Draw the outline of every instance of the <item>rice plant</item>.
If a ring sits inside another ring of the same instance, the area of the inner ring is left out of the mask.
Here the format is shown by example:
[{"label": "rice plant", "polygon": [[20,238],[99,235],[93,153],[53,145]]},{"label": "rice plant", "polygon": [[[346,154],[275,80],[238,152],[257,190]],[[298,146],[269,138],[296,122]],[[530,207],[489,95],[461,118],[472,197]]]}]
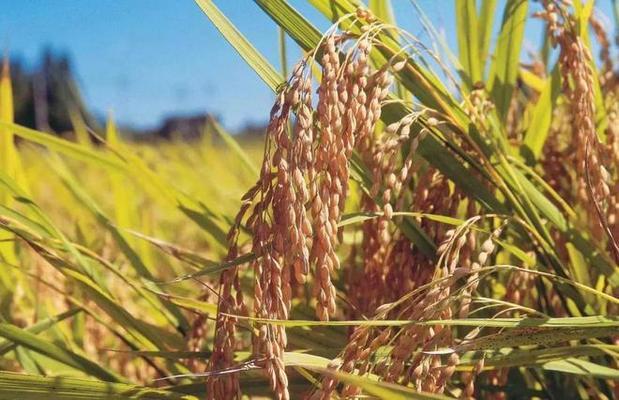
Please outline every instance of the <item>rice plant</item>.
[{"label": "rice plant", "polygon": [[[0,398],[39,399],[113,398],[228,399],[246,398],[521,399],[619,398],[619,243],[619,78],[611,35],[592,2],[455,0],[457,49],[451,49],[413,1],[424,41],[398,26],[389,0],[307,0],[333,25],[321,33],[286,0],[253,0],[281,29],[282,64],[286,66],[285,32],[304,52],[284,77],[250,43],[211,0],[195,0],[201,10],[275,94],[263,143],[238,142],[213,120],[205,126],[206,136],[197,143],[174,142],[156,147],[123,140],[110,117],[105,132],[92,144],[76,118],[76,143],[14,124],[8,66],[0,79],[1,205]],[[535,19],[545,27],[540,50],[521,58],[528,21]]]}]

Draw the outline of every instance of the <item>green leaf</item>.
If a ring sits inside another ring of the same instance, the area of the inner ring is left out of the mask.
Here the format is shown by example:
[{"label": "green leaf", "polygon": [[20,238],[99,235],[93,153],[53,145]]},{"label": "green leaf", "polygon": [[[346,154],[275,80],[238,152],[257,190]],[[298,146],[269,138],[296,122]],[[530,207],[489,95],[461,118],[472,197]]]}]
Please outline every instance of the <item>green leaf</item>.
[{"label": "green leaf", "polygon": [[542,91],[537,101],[532,107],[531,111],[532,119],[524,135],[523,146],[520,153],[531,163],[539,158],[550,129],[553,109],[555,109],[556,101],[560,92],[561,85],[560,70],[556,64],[551,74],[550,79],[547,79]]},{"label": "green leaf", "polygon": [[[245,371],[239,378],[240,384],[244,395],[251,396],[257,396],[257,398],[273,398],[273,392],[269,383],[264,375],[263,371]],[[313,389],[310,385],[303,377],[293,376],[288,377],[288,388],[292,399],[303,399],[307,394],[308,390]],[[207,397],[205,382],[200,382],[184,385],[179,385],[165,388],[174,392],[194,395],[202,399]]]},{"label": "green leaf", "polygon": [[485,350],[530,345],[547,346],[556,343],[594,338],[610,337],[616,333],[619,325],[608,327],[586,327],[580,326],[555,328],[533,327],[519,328],[499,333],[478,338],[461,344],[455,347],[455,351]]},{"label": "green leaf", "polygon": [[585,376],[586,377],[593,377],[601,379],[606,379],[619,380],[619,370],[615,368],[611,368],[585,360],[571,357],[564,360],[551,361],[542,365],[545,370],[555,371]]},{"label": "green leaf", "polygon": [[476,0],[455,0],[456,32],[458,43],[460,63],[463,69],[460,74],[469,91],[473,86],[473,84],[481,80],[481,66],[480,61],[481,57],[480,52],[478,34],[478,25],[476,9]]},{"label": "green leaf", "polygon": [[491,64],[488,87],[495,104],[499,116],[501,120],[505,120],[518,74],[519,64],[522,42],[523,41],[528,9],[528,0],[514,0],[508,1],[504,11],[502,25],[496,45],[493,64]]},{"label": "green leaf", "polygon": [[489,50],[494,21],[494,17],[496,6],[496,0],[482,0],[478,20],[478,26],[479,32],[478,36],[480,44],[479,45],[479,54],[481,65],[481,72],[484,73]]},{"label": "green leaf", "polygon": [[165,282],[166,283],[173,283],[195,278],[207,275],[220,273],[222,271],[235,266],[249,262],[255,259],[255,255],[253,253],[249,253],[244,255],[240,256],[233,260],[220,263],[216,263],[214,262],[209,266],[198,271],[188,274],[183,275],[171,281]]},{"label": "green leaf", "polygon": [[[134,213],[132,209],[135,206],[132,203],[133,195],[126,189],[128,183],[125,176],[122,174],[114,171],[110,173],[110,178],[112,185],[112,190],[114,198],[115,218],[117,225],[127,228],[132,226],[132,222]],[[106,124],[106,141],[114,148],[120,148],[122,145],[115,123],[110,112],[110,115]]]},{"label": "green leaf", "polygon": [[199,312],[199,313],[206,314],[216,315],[218,309],[216,304],[209,303],[202,301],[186,297],[179,296],[166,293],[159,291],[155,288],[149,288],[150,291],[164,299],[168,302],[177,305],[177,306]]},{"label": "green leaf", "polygon": [[462,355],[457,369],[472,368],[482,359],[484,360],[484,370],[498,370],[506,368],[539,368],[549,371],[553,371],[602,379],[619,379],[619,370],[594,363],[579,357],[602,357],[612,353],[617,354],[619,346],[609,345],[595,345],[588,344],[581,345],[522,350],[518,349],[503,349],[496,351],[470,352]]},{"label": "green leaf", "polygon": [[163,252],[171,256],[196,268],[214,267],[220,264],[209,259],[198,253],[181,247],[175,244],[168,242],[142,234],[142,233],[131,230],[125,230],[129,233],[147,242],[161,250]]},{"label": "green leaf", "polygon": [[[83,310],[79,308],[73,308],[56,316],[47,318],[38,322],[27,328],[24,330],[30,333],[35,335],[45,331],[59,322],[72,317]],[[12,350],[16,347],[16,343],[9,341],[2,341],[0,344],[0,355],[4,355]]]},{"label": "green leaf", "polygon": [[[393,216],[403,216],[426,219],[437,222],[449,225],[456,226],[462,225],[466,222],[464,220],[443,215],[432,214],[416,212],[393,212]],[[339,224],[340,227],[363,222],[364,221],[376,218],[384,214],[381,212],[370,213],[368,212],[357,212],[343,215]]]},{"label": "green leaf", "polygon": [[[15,143],[14,133],[12,129],[4,124],[12,125],[14,118],[14,110],[13,91],[10,73],[9,61],[8,57],[5,57],[2,64],[2,69],[0,77],[0,169],[17,182],[19,182],[22,173],[20,160]],[[7,236],[8,232],[0,232],[0,254],[6,260],[12,263],[16,263],[17,259],[16,250],[13,242],[11,236]],[[12,290],[10,282],[11,278],[7,273],[1,273],[0,278],[2,285],[2,289],[8,291]],[[0,191],[0,199],[5,205],[9,205],[11,200],[4,191]]]},{"label": "green leaf", "polygon": [[51,150],[91,164],[98,165],[118,170],[124,170],[124,163],[112,154],[104,152],[62,139],[58,137],[14,124],[0,121],[0,128],[10,129],[18,136],[31,142],[39,144]]},{"label": "green leaf", "polygon": [[344,373],[325,368],[312,367],[308,367],[308,369],[327,375],[331,376],[342,382],[361,388],[367,393],[378,398],[388,400],[444,400],[453,398],[444,395],[421,392],[416,391],[408,387],[400,385],[378,381],[367,376],[361,376]]},{"label": "green leaf", "polygon": [[390,24],[395,25],[395,18],[390,0],[369,0],[368,6],[375,16],[381,20]]},{"label": "green leaf", "polygon": [[123,382],[125,379],[91,361],[85,357],[43,339],[34,334],[7,323],[0,323],[0,336],[17,344],[33,351],[39,353],[64,364],[77,370],[110,382]]},{"label": "green leaf", "polygon": [[[542,318],[477,318],[434,320],[358,320],[334,321],[292,320],[281,320],[239,316],[234,316],[238,319],[289,327],[336,326],[402,326],[413,325],[430,326],[434,325],[488,327],[499,328],[517,328],[522,329],[527,328],[531,332],[553,329],[568,329],[568,336],[575,329],[586,331],[600,330],[600,332],[612,332],[613,329],[619,328],[619,317],[608,316]],[[595,335],[600,333],[596,331]]]},{"label": "green leaf", "polygon": [[174,393],[168,391],[112,382],[88,380],[70,377],[64,377],[60,376],[52,377],[19,374],[10,372],[0,372],[0,399],[13,400],[39,400],[43,399],[54,400],[112,400],[135,399],[168,399],[197,400],[196,397]]}]

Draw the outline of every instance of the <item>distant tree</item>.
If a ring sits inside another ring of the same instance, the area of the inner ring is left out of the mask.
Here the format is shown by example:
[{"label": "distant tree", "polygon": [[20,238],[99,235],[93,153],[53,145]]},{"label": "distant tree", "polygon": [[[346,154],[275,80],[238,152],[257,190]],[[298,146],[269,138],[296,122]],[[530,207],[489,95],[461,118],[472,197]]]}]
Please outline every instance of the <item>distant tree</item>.
[{"label": "distant tree", "polygon": [[29,71],[18,61],[12,61],[11,66],[11,75],[14,91],[15,117],[18,124],[37,129],[62,134],[72,130],[72,124],[70,114],[72,112],[81,117],[87,125],[95,129],[98,128],[98,122],[88,110],[82,97],[71,67],[69,57],[64,54],[58,54],[47,48],[42,54],[39,63]]}]

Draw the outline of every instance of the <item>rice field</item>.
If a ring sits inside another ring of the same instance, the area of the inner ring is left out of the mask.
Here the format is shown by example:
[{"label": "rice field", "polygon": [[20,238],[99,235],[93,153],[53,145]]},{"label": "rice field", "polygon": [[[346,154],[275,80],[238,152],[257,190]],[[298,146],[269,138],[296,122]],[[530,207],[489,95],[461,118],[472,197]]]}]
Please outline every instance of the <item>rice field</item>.
[{"label": "rice field", "polygon": [[[619,74],[617,24],[604,23],[594,1],[454,0],[457,47],[453,49],[418,9],[424,41],[399,27],[389,0],[307,0],[332,26],[321,32],[287,0],[253,0],[281,28],[282,67],[272,65],[210,0],[196,0],[198,9],[274,94],[265,136],[239,138],[209,119],[199,140],[150,143],[127,140],[109,117],[102,132],[94,132],[76,118],[71,139],[15,124],[9,65],[4,63],[0,83],[0,399],[361,399],[618,399],[619,393]],[[537,52],[524,53],[525,22],[533,19],[544,25]],[[288,60],[285,35],[303,50],[300,60]]]}]

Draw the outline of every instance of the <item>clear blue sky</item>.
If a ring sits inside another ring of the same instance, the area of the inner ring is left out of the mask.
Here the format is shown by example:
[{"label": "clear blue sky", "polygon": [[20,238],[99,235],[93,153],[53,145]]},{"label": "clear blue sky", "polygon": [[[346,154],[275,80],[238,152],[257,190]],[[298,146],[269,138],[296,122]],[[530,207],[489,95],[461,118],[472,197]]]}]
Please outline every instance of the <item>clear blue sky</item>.
[{"label": "clear blue sky", "polygon": [[[219,115],[226,126],[235,129],[248,122],[263,122],[267,117],[272,99],[272,93],[224,40],[192,0],[0,0],[0,46],[9,48],[11,55],[31,65],[45,46],[68,53],[89,107],[101,114],[111,109],[120,123],[146,127],[156,125],[165,114],[209,111]],[[215,0],[218,6],[274,65],[279,66],[277,31],[273,22],[250,0]],[[418,4],[423,8],[437,28],[443,29],[455,50],[453,4],[452,0],[419,0]],[[398,21],[413,34],[424,35],[415,18],[416,14],[409,0],[394,0]],[[292,4],[305,14],[322,30],[330,24],[303,0],[291,0]],[[610,0],[599,0],[604,13],[610,17]],[[294,59],[299,52],[291,51],[290,59]]]}]

